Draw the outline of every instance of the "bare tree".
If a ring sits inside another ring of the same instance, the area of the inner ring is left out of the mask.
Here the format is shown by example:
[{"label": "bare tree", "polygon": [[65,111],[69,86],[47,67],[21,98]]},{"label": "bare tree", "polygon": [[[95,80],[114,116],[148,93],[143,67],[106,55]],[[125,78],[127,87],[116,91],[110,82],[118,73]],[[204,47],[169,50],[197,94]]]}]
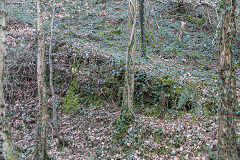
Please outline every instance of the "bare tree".
[{"label": "bare tree", "polygon": [[135,65],[135,61],[136,43],[136,22],[137,4],[137,0],[129,0],[128,15],[128,33],[129,41],[127,50],[126,61],[126,65],[125,82],[123,102],[124,107],[127,107],[128,111],[128,113],[132,114],[133,112],[133,105],[134,87],[134,79]]},{"label": "bare tree", "polygon": [[226,159],[236,160],[238,155],[237,152],[236,136],[235,129],[235,124],[234,113],[236,106],[236,93],[235,66],[233,62],[233,55],[232,46],[234,45],[233,41],[234,35],[234,26],[235,16],[236,4],[236,0],[222,0],[223,12],[223,17],[221,38],[222,48],[219,57],[220,76],[221,80],[221,98],[219,114],[220,115],[219,119],[218,138],[218,159]]},{"label": "bare tree", "polygon": [[58,138],[60,144],[63,145],[67,144],[67,141],[60,136],[58,129],[57,118],[58,120],[57,111],[56,96],[54,87],[53,82],[53,73],[52,56],[52,44],[53,36],[54,24],[55,6],[55,0],[53,0],[52,14],[51,21],[50,34],[49,51],[49,80],[51,92],[52,98],[53,117],[53,131],[54,137]]},{"label": "bare tree", "polygon": [[37,0],[37,21],[38,41],[38,47],[37,66],[37,77],[38,87],[39,107],[39,113],[38,130],[37,145],[36,150],[35,159],[41,160],[46,159],[47,154],[46,149],[46,131],[47,115],[46,110],[47,112],[46,97],[46,92],[44,76],[45,68],[44,60],[45,56],[45,41],[43,23],[43,0]]},{"label": "bare tree", "polygon": [[56,97],[54,88],[53,83],[53,73],[52,56],[52,44],[53,34],[54,22],[55,6],[55,0],[53,0],[52,14],[51,21],[50,34],[49,51],[49,79],[51,92],[52,98],[53,117],[53,128],[54,136],[57,136],[58,135],[57,118]]},{"label": "bare tree", "polygon": [[6,116],[5,111],[6,113],[6,108],[4,96],[3,83],[3,79],[5,60],[5,56],[6,52],[5,43],[6,42],[5,35],[6,23],[5,4],[5,0],[0,0],[0,10],[1,8],[0,17],[0,153],[1,155],[0,159],[11,160],[17,160],[18,158],[18,156],[14,150],[13,143],[12,143],[9,130],[10,130],[10,127],[6,121]]}]

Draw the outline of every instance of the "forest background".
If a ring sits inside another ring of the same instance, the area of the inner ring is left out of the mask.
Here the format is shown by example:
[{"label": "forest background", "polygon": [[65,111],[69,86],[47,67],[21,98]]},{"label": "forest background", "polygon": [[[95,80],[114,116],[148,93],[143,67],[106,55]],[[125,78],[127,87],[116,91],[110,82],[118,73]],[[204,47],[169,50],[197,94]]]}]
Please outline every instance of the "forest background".
[{"label": "forest background", "polygon": [[[128,1],[120,0],[96,0],[92,1],[62,0],[55,0],[54,27],[51,27],[53,1],[48,1],[44,3],[42,12],[43,28],[45,36],[46,54],[45,62],[46,68],[44,75],[47,96],[46,101],[47,105],[46,149],[49,159],[133,159],[217,159],[217,139],[219,114],[221,99],[221,78],[219,74],[219,67],[218,58],[222,45],[220,33],[222,22],[220,1],[175,1],[165,0],[145,1],[145,21],[145,57],[142,57],[141,40],[140,17],[137,9],[135,67],[133,112],[131,116],[124,116],[129,111],[122,106],[124,90],[126,54],[129,42]],[[37,70],[37,59],[39,45],[37,27],[37,12],[36,3],[32,1],[16,1],[6,0],[7,25],[6,32],[7,51],[5,65],[4,88],[8,120],[12,129],[10,133],[14,144],[22,159],[31,159],[36,153],[37,134],[39,106]],[[233,49],[234,57],[236,85],[236,95],[239,96],[239,60],[240,54],[239,25],[239,5],[236,14],[236,36]],[[50,45],[51,34],[52,32],[52,58],[53,82],[58,119],[57,123],[59,135],[54,134],[52,95],[50,84],[50,75],[48,58]],[[234,111],[236,135],[237,142],[239,135],[239,103]],[[180,28],[183,21],[187,27]],[[239,98],[234,99],[239,102]]]}]

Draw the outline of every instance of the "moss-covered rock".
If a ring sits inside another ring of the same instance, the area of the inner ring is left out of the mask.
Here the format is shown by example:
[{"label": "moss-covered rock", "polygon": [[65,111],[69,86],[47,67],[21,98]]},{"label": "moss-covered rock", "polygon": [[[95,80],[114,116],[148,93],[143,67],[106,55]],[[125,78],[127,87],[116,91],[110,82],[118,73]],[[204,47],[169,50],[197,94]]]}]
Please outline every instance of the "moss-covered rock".
[{"label": "moss-covered rock", "polygon": [[[74,69],[73,76],[74,77],[66,95],[63,110],[66,113],[77,110],[80,105],[93,106],[98,106],[106,102],[113,101],[117,102],[119,106],[122,106],[122,97],[124,85],[124,62],[117,63],[110,57],[106,57],[102,56],[92,55],[88,57],[83,55],[78,57],[72,67]],[[152,71],[146,70],[141,69],[136,71],[135,78],[135,84],[134,101],[135,105],[142,106],[150,106],[150,113],[154,113],[155,117],[158,118],[163,116],[163,112],[167,109],[178,107],[178,109],[182,109],[181,107],[190,109],[192,105],[193,97],[191,96],[192,88],[194,84],[188,83],[190,84],[184,86],[179,84],[176,80],[171,77],[167,75],[161,75],[161,73],[153,74]]]},{"label": "moss-covered rock", "polygon": [[64,113],[68,113],[72,111],[77,111],[80,105],[91,106],[98,106],[106,102],[113,101],[118,102],[116,101],[121,101],[122,92],[123,80],[124,73],[122,72],[121,65],[117,64],[112,60],[105,56],[99,55],[78,55],[75,59],[71,66],[72,70],[72,81],[70,87],[69,85],[68,91],[64,98],[65,98],[63,109]]},{"label": "moss-covered rock", "polygon": [[75,112],[78,108],[80,104],[80,102],[79,98],[80,98],[78,94],[76,94],[76,91],[78,87],[76,83],[76,81],[72,81],[71,85],[68,92],[65,97],[65,100],[64,105],[62,110],[64,113],[68,113]]},{"label": "moss-covered rock", "polygon": [[134,103],[143,103],[146,105],[154,105],[154,106],[158,105],[164,108],[170,108],[173,106],[176,99],[181,93],[181,89],[179,84],[169,76],[161,76],[157,75],[151,76],[150,75],[147,71],[141,71],[136,74],[135,93],[135,98],[136,102]]}]

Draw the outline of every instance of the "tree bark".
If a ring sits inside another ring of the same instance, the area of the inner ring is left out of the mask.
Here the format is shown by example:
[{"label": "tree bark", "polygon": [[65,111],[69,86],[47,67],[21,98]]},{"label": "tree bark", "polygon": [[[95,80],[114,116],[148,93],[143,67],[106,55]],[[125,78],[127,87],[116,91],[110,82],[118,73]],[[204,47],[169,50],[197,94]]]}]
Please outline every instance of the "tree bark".
[{"label": "tree bark", "polygon": [[56,101],[56,97],[54,88],[53,83],[53,74],[52,57],[52,46],[53,32],[54,22],[55,6],[55,0],[53,0],[52,15],[51,22],[50,35],[49,52],[49,79],[51,92],[52,98],[53,117],[53,124],[54,136],[57,136],[58,135],[57,118],[57,114]]},{"label": "tree bark", "polygon": [[127,50],[126,61],[126,65],[125,82],[124,93],[123,102],[123,106],[128,108],[128,113],[132,115],[133,113],[133,105],[134,87],[134,79],[135,65],[135,61],[136,43],[136,18],[137,4],[137,0],[129,0],[128,15],[128,33],[129,41]]},{"label": "tree bark", "polygon": [[5,36],[6,23],[5,4],[5,0],[0,0],[0,152],[1,156],[0,159],[9,160],[17,160],[18,158],[17,152],[14,149],[13,144],[11,140],[10,133],[10,127],[6,121],[6,113],[5,115],[6,109],[5,101],[4,97],[3,80],[4,71],[5,59],[6,50],[5,45],[6,41]]},{"label": "tree bark", "polygon": [[219,57],[220,76],[221,80],[220,86],[221,90],[221,98],[219,114],[220,115],[219,119],[218,138],[218,160],[227,159],[236,160],[238,156],[237,151],[237,147],[236,138],[234,113],[236,106],[236,87],[235,72],[236,68],[233,62],[233,52],[232,50],[234,34],[234,24],[236,5],[236,0],[222,0],[223,6],[223,14],[222,31],[221,36],[222,48]]},{"label": "tree bark", "polygon": [[146,52],[145,39],[145,28],[144,21],[145,23],[144,16],[144,0],[139,0],[140,4],[139,2],[139,8],[140,20],[141,36],[141,56],[144,57],[146,56]]},{"label": "tree bark", "polygon": [[186,23],[182,21],[181,23],[181,27],[179,37],[179,42],[183,42],[182,41],[184,37],[184,35],[186,24]]},{"label": "tree bark", "polygon": [[45,66],[44,62],[45,54],[45,41],[43,24],[42,20],[43,12],[43,1],[41,0],[37,0],[37,21],[38,41],[38,47],[37,66],[37,77],[38,87],[39,107],[39,116],[38,133],[37,142],[38,140],[39,147],[37,147],[36,156],[35,154],[35,159],[41,159],[41,160],[45,159],[46,153],[46,131],[47,115],[46,110],[47,112],[46,99],[46,92],[44,76],[45,72]]},{"label": "tree bark", "polygon": [[63,138],[61,138],[60,133],[59,135],[57,120],[58,118],[57,113],[56,96],[53,83],[53,73],[52,56],[52,48],[53,32],[54,24],[55,6],[55,0],[53,0],[52,16],[51,19],[50,35],[49,50],[49,80],[51,92],[52,98],[53,117],[53,133],[54,137],[56,137],[59,141],[60,145],[67,145],[67,141]]}]

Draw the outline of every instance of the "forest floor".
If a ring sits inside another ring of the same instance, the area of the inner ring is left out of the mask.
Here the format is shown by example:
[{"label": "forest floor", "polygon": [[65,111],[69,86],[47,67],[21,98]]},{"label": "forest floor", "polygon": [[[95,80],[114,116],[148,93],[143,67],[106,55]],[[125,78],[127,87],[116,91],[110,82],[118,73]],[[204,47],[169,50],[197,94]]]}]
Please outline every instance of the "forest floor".
[{"label": "forest floor", "polygon": [[[164,119],[158,119],[140,114],[136,114],[136,118],[130,126],[125,137],[124,136],[125,141],[117,143],[113,141],[114,129],[113,122],[120,116],[120,109],[114,104],[106,104],[90,110],[88,107],[82,107],[82,112],[76,116],[76,115],[59,113],[60,121],[60,133],[72,143],[66,147],[57,147],[58,140],[52,137],[52,126],[50,123],[51,120],[49,116],[48,139],[48,152],[50,156],[54,157],[58,160],[103,159],[207,159],[210,155],[214,160],[214,154],[216,147],[216,133],[217,131],[216,116],[210,116],[209,113],[202,114],[198,116],[192,113],[183,113],[176,115],[169,114],[165,115]],[[14,142],[22,151],[23,158],[30,158],[33,154],[36,127],[37,98],[24,105],[22,103],[14,106],[10,106],[11,112],[12,112],[10,121],[12,125]]]},{"label": "forest floor", "polygon": [[[115,123],[119,118],[122,109],[114,102],[104,103],[98,106],[90,106],[81,105],[76,112],[69,114],[63,113],[59,104],[59,127],[61,135],[71,143],[67,146],[58,147],[58,140],[52,137],[51,110],[49,110],[48,120],[48,153],[55,160],[106,159],[196,159],[215,159],[216,151],[217,116],[216,111],[203,106],[198,114],[194,109],[187,111],[180,111],[176,112],[169,110],[160,118],[152,115],[150,110],[136,109],[136,115],[123,138],[119,141],[114,138],[116,131]],[[204,11],[186,9],[190,13],[180,14],[175,11],[174,4],[166,2],[148,2],[146,3],[147,31],[147,49],[149,60],[143,62],[139,55],[140,51],[137,47],[137,68],[148,68],[168,75],[182,83],[194,81],[201,94],[200,102],[204,104],[207,100],[211,100],[217,95],[216,86],[218,80],[216,51],[212,45],[214,30],[205,24],[202,18],[198,18],[197,14]],[[6,74],[5,85],[7,104],[9,111],[9,120],[12,127],[12,135],[14,143],[20,150],[23,159],[30,159],[34,152],[34,147],[36,131],[38,106],[36,78],[36,60],[37,42],[35,22],[36,16],[33,4],[8,4],[8,22],[7,37],[8,53],[6,57]],[[62,77],[67,83],[71,83],[67,74],[72,72],[71,64],[67,62],[69,54],[75,55],[80,50],[86,54],[100,54],[118,59],[124,59],[127,43],[127,5],[125,1],[112,1],[96,4],[92,11],[86,3],[71,0],[64,3],[58,3],[56,18],[55,41],[55,52],[59,52],[54,58],[54,69],[63,73]],[[180,24],[182,20],[187,21],[188,25],[183,46],[176,45],[177,36],[179,32]],[[64,102],[63,92],[67,92],[70,84],[55,84],[59,102]],[[157,16],[157,20],[161,30],[158,30],[154,16],[154,11]],[[49,29],[49,18],[46,18],[45,30]],[[239,133],[239,116],[237,122],[237,133]],[[240,88],[239,80],[236,87]],[[49,37],[49,30],[45,35]],[[85,6],[80,8],[77,6]]]}]

